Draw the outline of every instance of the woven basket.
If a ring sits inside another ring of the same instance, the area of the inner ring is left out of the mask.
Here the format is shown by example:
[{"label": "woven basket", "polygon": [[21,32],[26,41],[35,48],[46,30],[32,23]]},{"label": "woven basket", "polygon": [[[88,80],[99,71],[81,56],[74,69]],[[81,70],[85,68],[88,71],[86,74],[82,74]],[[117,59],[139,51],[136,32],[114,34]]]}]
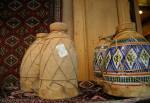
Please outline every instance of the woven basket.
[{"label": "woven basket", "polygon": [[52,24],[51,28],[52,32],[48,35],[47,39],[44,44],[42,51],[42,55],[40,65],[40,77],[39,92],[39,96],[44,99],[61,99],[70,98],[78,95],[78,89],[76,71],[77,73],[77,61],[76,54],[73,42],[72,41],[69,36],[65,33],[66,29],[63,27],[61,30],[61,26],[63,26],[63,24],[58,23],[59,24],[59,28],[57,30],[57,23],[54,24]]},{"label": "woven basket", "polygon": [[39,60],[40,56],[40,53],[42,49],[44,43],[42,42],[44,42],[44,38],[45,38],[47,34],[45,33],[38,33],[36,39],[33,43],[27,50],[22,60],[22,63],[20,69],[20,85],[22,90],[26,92],[31,92],[36,91],[37,93],[39,78],[39,70],[40,72],[39,64],[40,58]]}]

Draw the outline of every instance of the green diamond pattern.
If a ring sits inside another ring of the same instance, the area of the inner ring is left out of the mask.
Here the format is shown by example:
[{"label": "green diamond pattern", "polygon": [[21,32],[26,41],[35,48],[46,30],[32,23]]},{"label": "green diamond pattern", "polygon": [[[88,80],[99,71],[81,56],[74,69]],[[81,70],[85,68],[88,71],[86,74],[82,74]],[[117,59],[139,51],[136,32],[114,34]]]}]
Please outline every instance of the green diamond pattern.
[{"label": "green diamond pattern", "polygon": [[101,55],[97,56],[99,55],[95,55],[95,57],[96,63],[95,61],[96,65],[101,66],[102,66],[102,61],[103,59]]},{"label": "green diamond pattern", "polygon": [[11,37],[7,38],[5,42],[7,42],[5,43],[12,47],[16,45],[18,43],[19,39],[18,38],[14,36],[9,36]]},{"label": "green diamond pattern", "polygon": [[32,28],[38,25],[40,21],[36,18],[35,17],[31,17],[27,19],[26,22],[27,25]]},{"label": "green diamond pattern", "polygon": [[137,57],[137,56],[134,50],[131,48],[127,54],[126,56],[126,60],[129,67],[131,69]]},{"label": "green diamond pattern", "polygon": [[6,58],[4,62],[8,65],[11,66],[15,65],[18,61],[17,57],[15,57],[15,56],[11,54],[12,55],[10,55]]},{"label": "green diamond pattern", "polygon": [[121,63],[121,61],[123,57],[121,52],[118,48],[117,50],[113,57],[113,61],[116,68],[118,68]]},{"label": "green diamond pattern", "polygon": [[146,50],[144,49],[142,49],[142,51],[140,55],[140,59],[143,63],[145,66],[146,67],[148,67],[148,63],[149,63],[150,56]]},{"label": "green diamond pattern", "polygon": [[34,10],[40,7],[40,3],[35,0],[31,0],[27,5],[27,7],[31,9],[32,10]]},{"label": "green diamond pattern", "polygon": [[11,1],[9,5],[8,3],[8,6],[10,9],[15,11],[22,7],[22,3],[17,0],[13,0],[12,3]]},{"label": "green diamond pattern", "polygon": [[7,21],[7,25],[14,29],[15,28],[20,25],[20,20],[14,17],[15,18],[11,18]]},{"label": "green diamond pattern", "polygon": [[35,36],[31,35],[27,36],[24,40],[24,42],[28,45],[32,44],[35,39]]},{"label": "green diamond pattern", "polygon": [[105,64],[107,69],[109,63],[111,59],[111,55],[110,52],[109,52],[104,60],[104,66]]}]

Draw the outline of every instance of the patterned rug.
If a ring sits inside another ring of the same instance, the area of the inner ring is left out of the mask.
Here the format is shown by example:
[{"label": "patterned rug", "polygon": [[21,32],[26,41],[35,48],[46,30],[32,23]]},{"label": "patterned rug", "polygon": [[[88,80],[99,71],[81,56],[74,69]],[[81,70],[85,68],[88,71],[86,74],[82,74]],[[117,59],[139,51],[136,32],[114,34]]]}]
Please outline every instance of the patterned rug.
[{"label": "patterned rug", "polygon": [[144,101],[143,103],[150,103],[150,98],[127,98],[115,97],[105,94],[102,89],[96,82],[92,81],[81,81],[83,82],[79,82],[79,90],[80,92],[78,96],[73,98],[66,99],[60,100],[47,100],[39,98],[35,93],[26,93],[20,90],[19,87],[19,82],[15,83],[10,83],[10,85],[5,87],[1,92],[0,101],[0,103],[88,103],[86,102],[95,103],[142,103],[142,101]]},{"label": "patterned rug", "polygon": [[23,56],[25,51],[28,47],[35,39],[35,37],[36,33],[43,32],[49,32],[49,24],[50,24],[55,21],[61,21],[61,16],[62,0],[0,0],[0,86],[4,87],[4,86],[9,84],[7,82],[9,78],[9,80],[14,81],[18,79],[19,75],[19,70],[21,62]]}]

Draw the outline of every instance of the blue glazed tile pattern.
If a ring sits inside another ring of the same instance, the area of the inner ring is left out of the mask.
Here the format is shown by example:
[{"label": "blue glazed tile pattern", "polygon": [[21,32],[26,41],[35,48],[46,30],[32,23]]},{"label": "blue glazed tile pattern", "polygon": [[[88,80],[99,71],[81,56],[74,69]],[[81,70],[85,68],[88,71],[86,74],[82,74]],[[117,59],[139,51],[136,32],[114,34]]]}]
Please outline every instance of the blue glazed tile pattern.
[{"label": "blue glazed tile pattern", "polygon": [[150,76],[138,76],[140,77],[136,76],[119,76],[121,77],[113,76],[105,76],[104,79],[109,82],[115,82],[128,83],[137,83],[141,82],[141,83],[145,82],[146,83],[150,83]]},{"label": "blue glazed tile pattern", "polygon": [[[127,38],[129,39],[125,39],[117,40],[117,43],[127,43],[132,42],[130,43],[135,42],[146,42],[148,41],[144,38],[135,38],[137,39],[133,38]],[[112,44],[115,44],[116,42],[116,40],[113,40]],[[131,33],[131,35],[132,35],[132,34]]]},{"label": "blue glazed tile pattern", "polygon": [[102,71],[104,70],[102,70],[104,67],[103,63],[106,51],[106,49],[109,47],[107,46],[99,46],[95,48],[94,57],[94,62],[93,60],[94,68],[94,72],[96,77],[101,77],[102,75]]},{"label": "blue glazed tile pattern", "polygon": [[107,63],[105,64],[108,64],[108,66],[106,65],[106,71],[108,72],[112,72],[125,71],[123,72],[129,71],[134,72],[143,71],[145,72],[150,71],[150,45],[125,45],[127,46],[122,46],[112,47],[108,49],[106,54],[106,58],[109,56],[107,55],[111,55],[111,59],[105,62]]}]

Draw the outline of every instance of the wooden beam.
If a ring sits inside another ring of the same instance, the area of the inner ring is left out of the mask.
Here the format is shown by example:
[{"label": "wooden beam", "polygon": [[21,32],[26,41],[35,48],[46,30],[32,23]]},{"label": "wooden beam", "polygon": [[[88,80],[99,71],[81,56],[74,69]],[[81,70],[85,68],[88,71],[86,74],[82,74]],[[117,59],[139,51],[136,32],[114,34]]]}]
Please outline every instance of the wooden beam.
[{"label": "wooden beam", "polygon": [[74,23],[74,39],[77,52],[78,56],[78,66],[79,64],[78,71],[78,76],[79,80],[87,80],[89,79],[88,66],[88,56],[87,41],[86,25],[86,21],[85,17],[86,19],[85,10],[85,0],[73,0],[73,7]]}]

